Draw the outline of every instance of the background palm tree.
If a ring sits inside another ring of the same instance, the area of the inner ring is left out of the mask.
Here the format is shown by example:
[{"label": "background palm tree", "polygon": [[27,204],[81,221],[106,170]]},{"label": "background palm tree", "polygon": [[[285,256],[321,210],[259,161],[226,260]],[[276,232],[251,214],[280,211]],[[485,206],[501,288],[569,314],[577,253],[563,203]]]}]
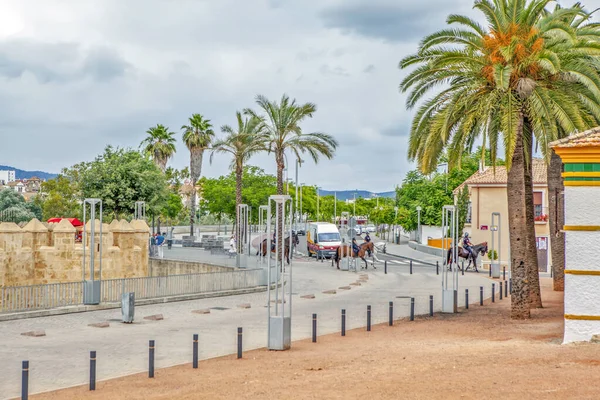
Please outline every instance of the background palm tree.
[{"label": "background palm tree", "polygon": [[243,118],[241,112],[236,112],[237,126],[235,129],[228,125],[221,126],[221,131],[227,135],[225,138],[218,140],[213,143],[210,159],[211,163],[215,153],[227,153],[232,156],[231,167],[235,172],[236,180],[236,238],[237,252],[241,254],[242,248],[242,244],[239,239],[241,225],[238,207],[242,202],[242,186],[243,170],[244,166],[254,154],[265,149],[259,138],[264,126],[262,119],[255,117]]},{"label": "background palm tree", "polygon": [[[316,132],[307,134],[303,133],[300,125],[306,118],[311,118],[316,111],[316,105],[313,103],[297,104],[295,99],[291,100],[287,95],[283,94],[279,103],[275,101],[270,101],[264,96],[260,95],[256,96],[256,102],[260,109],[264,112],[265,116],[261,117],[258,113],[250,109],[243,111],[252,117],[264,119],[264,128],[261,137],[261,141],[268,152],[274,153],[277,167],[277,194],[283,195],[283,171],[285,167],[285,152],[289,151],[301,160],[300,154],[308,152],[315,162],[317,163],[321,154],[329,159],[333,158],[338,142],[331,136],[324,133]],[[276,233],[276,238],[283,238],[282,225],[283,220],[279,219],[279,228]],[[283,240],[277,239],[278,253],[283,254],[281,247]],[[279,215],[282,216],[282,208],[279,208]]]},{"label": "background palm tree", "polygon": [[172,157],[176,151],[174,133],[169,131],[169,128],[157,123],[157,126],[149,128],[146,132],[148,135],[141,143],[140,147],[143,147],[143,151],[150,156],[158,167],[164,172],[168,161]]},{"label": "background palm tree", "polygon": [[194,236],[194,224],[196,212],[196,185],[201,175],[203,156],[204,152],[210,145],[214,137],[214,133],[210,121],[199,114],[193,114],[189,119],[188,125],[183,125],[181,129],[184,131],[183,136],[183,141],[190,152],[190,172],[192,188],[190,207],[190,236]]},{"label": "background palm tree", "polygon": [[447,87],[420,106],[413,120],[409,146],[409,158],[418,160],[422,171],[432,171],[440,157],[447,148],[450,164],[460,166],[460,158],[465,148],[471,148],[477,138],[483,138],[484,147],[487,141],[494,161],[501,139],[505,147],[508,172],[507,194],[513,286],[511,318],[529,318],[529,307],[541,307],[535,238],[532,181],[532,158],[534,137],[545,152],[547,142],[556,139],[559,130],[570,132],[584,129],[596,119],[600,110],[593,68],[583,55],[592,48],[597,53],[596,46],[576,40],[572,27],[564,21],[566,16],[583,14],[579,8],[560,9],[550,13],[544,9],[551,0],[476,0],[473,6],[485,15],[487,29],[466,16],[450,15],[448,24],[458,24],[461,28],[443,30],[424,38],[417,54],[405,58],[400,64],[401,68],[417,65],[416,69],[405,78],[400,86],[402,91],[412,88],[406,105],[411,109],[433,88],[442,85]]}]

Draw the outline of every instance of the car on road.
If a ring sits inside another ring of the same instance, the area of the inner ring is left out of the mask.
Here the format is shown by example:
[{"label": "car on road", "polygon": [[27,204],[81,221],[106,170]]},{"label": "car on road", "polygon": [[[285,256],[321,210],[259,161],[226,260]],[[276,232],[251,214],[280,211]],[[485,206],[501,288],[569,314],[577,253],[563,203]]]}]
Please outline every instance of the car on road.
[{"label": "car on road", "polygon": [[372,233],[376,231],[376,230],[375,226],[373,224],[369,224],[364,228],[367,232]]},{"label": "car on road", "polygon": [[362,229],[360,225],[356,225],[354,229],[356,235],[361,235],[362,233]]},{"label": "car on road", "polygon": [[292,232],[300,236],[304,236],[306,235],[306,231],[305,224],[303,223],[301,224],[297,224],[293,227]]}]

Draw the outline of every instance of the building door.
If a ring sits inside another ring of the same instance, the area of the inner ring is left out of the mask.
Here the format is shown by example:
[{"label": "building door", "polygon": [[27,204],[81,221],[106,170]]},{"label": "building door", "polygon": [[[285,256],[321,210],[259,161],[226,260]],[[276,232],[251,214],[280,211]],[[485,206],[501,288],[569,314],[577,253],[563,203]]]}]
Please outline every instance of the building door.
[{"label": "building door", "polygon": [[548,272],[548,237],[536,237],[536,243],[538,262],[538,268],[540,272]]}]

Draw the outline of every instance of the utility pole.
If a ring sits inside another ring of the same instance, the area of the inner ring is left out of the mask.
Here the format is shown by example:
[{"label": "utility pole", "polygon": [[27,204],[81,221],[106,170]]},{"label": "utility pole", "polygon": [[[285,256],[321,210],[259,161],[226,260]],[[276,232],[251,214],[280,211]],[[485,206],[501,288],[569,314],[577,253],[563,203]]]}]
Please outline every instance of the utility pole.
[{"label": "utility pole", "polygon": [[[295,180],[295,211],[294,215],[297,216],[298,216],[298,209],[299,211],[298,204],[298,173],[299,165],[301,162],[297,157],[296,161]],[[295,220],[297,219],[296,217]]]},{"label": "utility pole", "polygon": [[317,205],[317,214],[316,219],[317,217],[317,223],[319,220],[319,188],[320,187],[316,186]]},{"label": "utility pole", "polygon": [[304,183],[301,183],[300,196],[300,222],[303,222],[303,191]]},{"label": "utility pole", "polygon": [[338,225],[337,224],[337,192],[334,192],[334,224]]},{"label": "utility pole", "polygon": [[356,191],[354,194],[353,209],[353,216],[356,216]]}]

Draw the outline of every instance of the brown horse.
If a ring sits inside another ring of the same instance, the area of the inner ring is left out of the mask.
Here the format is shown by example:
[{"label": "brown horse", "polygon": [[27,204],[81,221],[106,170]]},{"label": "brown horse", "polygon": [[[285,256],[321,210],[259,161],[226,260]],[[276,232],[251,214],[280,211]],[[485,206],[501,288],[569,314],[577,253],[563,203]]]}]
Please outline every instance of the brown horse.
[{"label": "brown horse", "polygon": [[[373,242],[363,242],[359,247],[359,252],[355,255],[353,251],[351,245],[343,245],[337,248],[334,258],[332,256],[332,267],[335,259],[335,262],[338,270],[339,268],[340,259],[346,257],[351,256],[354,258],[358,258],[362,259],[365,263],[365,269],[368,269],[368,264],[365,258],[365,254],[368,252],[372,254],[374,250],[374,246]],[[373,264],[373,268],[376,269],[376,268]]]},{"label": "brown horse", "polygon": [[[479,272],[477,268],[477,261],[478,255],[483,255],[487,254],[488,250],[488,245],[486,241],[482,243],[478,244],[471,247],[472,251],[471,253],[459,246],[458,248],[457,255],[460,258],[468,259],[469,263],[465,270],[466,272],[470,267],[472,262],[474,267],[475,272]],[[447,251],[446,265],[448,265],[449,270],[452,256],[452,247]]]},{"label": "brown horse", "polygon": [[[289,235],[284,241],[284,256],[285,254],[287,264],[290,264],[290,240]],[[259,246],[259,248],[256,254],[257,255],[261,254],[265,258],[267,254],[268,240],[264,239]],[[299,243],[298,235],[294,233],[292,236],[292,249],[296,247]],[[271,253],[276,253],[276,243],[272,242],[271,245]]]}]

